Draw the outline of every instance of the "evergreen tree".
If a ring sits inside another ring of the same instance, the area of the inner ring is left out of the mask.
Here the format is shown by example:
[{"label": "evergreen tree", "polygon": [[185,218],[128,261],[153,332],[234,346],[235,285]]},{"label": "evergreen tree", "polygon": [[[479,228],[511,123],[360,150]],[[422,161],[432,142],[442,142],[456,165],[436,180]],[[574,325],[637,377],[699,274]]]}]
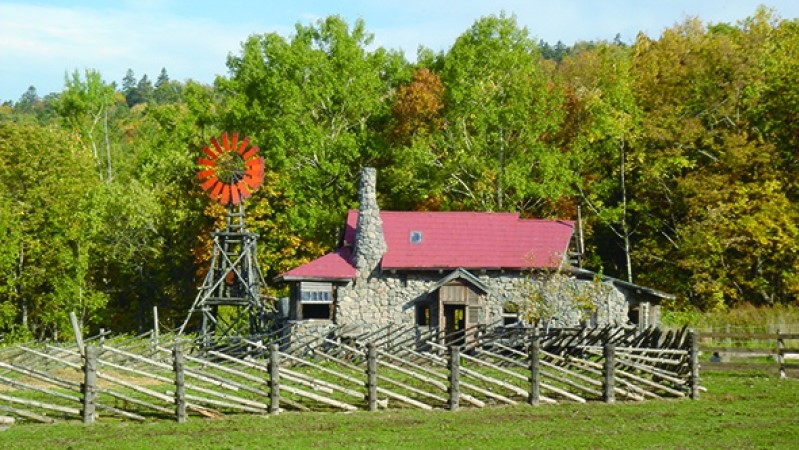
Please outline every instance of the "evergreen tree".
[{"label": "evergreen tree", "polygon": [[129,68],[126,73],[125,77],[123,78],[122,91],[126,99],[126,102],[129,107],[131,107],[135,104],[137,92],[137,81],[133,70]]}]

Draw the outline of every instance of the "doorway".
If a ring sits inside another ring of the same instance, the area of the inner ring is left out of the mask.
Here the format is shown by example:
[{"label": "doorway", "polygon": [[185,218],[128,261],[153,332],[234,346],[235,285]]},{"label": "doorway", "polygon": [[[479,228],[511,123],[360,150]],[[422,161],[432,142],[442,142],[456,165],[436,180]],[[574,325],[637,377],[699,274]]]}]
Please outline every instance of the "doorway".
[{"label": "doorway", "polygon": [[463,336],[466,322],[466,308],[462,305],[444,305],[444,315],[446,340],[446,344],[462,344],[461,340]]}]

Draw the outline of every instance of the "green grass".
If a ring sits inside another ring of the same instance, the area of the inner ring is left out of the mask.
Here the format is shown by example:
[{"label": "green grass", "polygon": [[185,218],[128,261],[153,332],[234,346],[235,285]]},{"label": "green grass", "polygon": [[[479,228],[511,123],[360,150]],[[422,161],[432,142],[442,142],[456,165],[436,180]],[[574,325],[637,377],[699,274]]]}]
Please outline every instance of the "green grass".
[{"label": "green grass", "polygon": [[463,409],[457,412],[442,411],[392,410],[375,413],[286,413],[276,416],[255,416],[243,415],[214,420],[191,417],[185,425],[167,421],[155,421],[141,424],[129,422],[107,422],[88,426],[72,422],[52,425],[15,425],[0,434],[0,448],[67,449],[113,448],[118,449],[185,448],[315,448],[319,449],[350,448],[625,448],[796,448],[799,437],[798,405],[799,379],[783,380],[757,372],[705,373],[703,383],[708,389],[699,401],[669,400],[609,405],[597,403],[532,407],[524,405],[483,409]]}]

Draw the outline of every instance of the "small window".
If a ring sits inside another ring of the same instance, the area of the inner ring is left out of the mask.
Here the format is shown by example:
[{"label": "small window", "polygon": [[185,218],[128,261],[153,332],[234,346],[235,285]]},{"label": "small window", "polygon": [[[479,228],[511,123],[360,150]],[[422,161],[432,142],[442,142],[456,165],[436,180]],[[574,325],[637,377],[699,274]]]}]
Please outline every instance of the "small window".
[{"label": "small window", "polygon": [[514,303],[510,302],[506,302],[503,306],[502,320],[504,326],[514,326],[520,324],[520,319],[519,315],[518,306]]},{"label": "small window", "polygon": [[410,243],[415,244],[421,244],[422,242],[422,232],[420,231],[411,231],[410,234]]},{"label": "small window", "polygon": [[303,319],[326,319],[328,320],[332,318],[333,291],[333,287],[331,283],[319,282],[302,282],[299,286],[299,316]]},{"label": "small window", "polygon": [[416,310],[416,324],[419,326],[430,326],[430,305],[417,305]]}]

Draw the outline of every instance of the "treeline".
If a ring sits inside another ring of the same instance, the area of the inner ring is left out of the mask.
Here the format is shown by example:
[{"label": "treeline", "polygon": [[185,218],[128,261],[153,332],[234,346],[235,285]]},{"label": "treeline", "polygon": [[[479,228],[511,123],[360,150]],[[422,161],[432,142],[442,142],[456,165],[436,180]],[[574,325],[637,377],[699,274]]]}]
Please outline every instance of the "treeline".
[{"label": "treeline", "polygon": [[253,34],[227,62],[229,76],[218,77],[213,86],[170,80],[164,69],[154,82],[128,71],[120,88],[92,70],[69,74],[63,91],[40,99],[32,88],[17,103],[0,106],[0,328],[10,337],[45,337],[67,332],[66,311],[78,311],[85,325],[124,331],[149,326],[151,307],[157,305],[167,326],[182,320],[196,294],[210,250],[209,232],[222,224],[223,208],[205,199],[195,178],[195,160],[211,137],[227,130],[249,135],[260,147],[267,164],[264,184],[247,205],[248,227],[261,234],[259,261],[270,277],[329,251],[335,244],[347,208],[356,208],[358,172],[365,165],[378,167],[379,199],[382,209],[512,211],[531,217],[575,218],[580,207],[585,225],[586,267],[677,294],[673,308],[721,309],[745,302],[762,305],[797,302],[799,271],[799,21],[780,19],[764,8],[738,23],[706,25],[693,18],[664,31],[658,40],[642,34],[633,42],[589,42],[568,47],[538,42],[506,14],[480,18],[443,53],[420,49],[416,63],[409,63],[399,51],[375,47],[363,21],[350,24],[335,16],[295,28],[293,35]]}]

